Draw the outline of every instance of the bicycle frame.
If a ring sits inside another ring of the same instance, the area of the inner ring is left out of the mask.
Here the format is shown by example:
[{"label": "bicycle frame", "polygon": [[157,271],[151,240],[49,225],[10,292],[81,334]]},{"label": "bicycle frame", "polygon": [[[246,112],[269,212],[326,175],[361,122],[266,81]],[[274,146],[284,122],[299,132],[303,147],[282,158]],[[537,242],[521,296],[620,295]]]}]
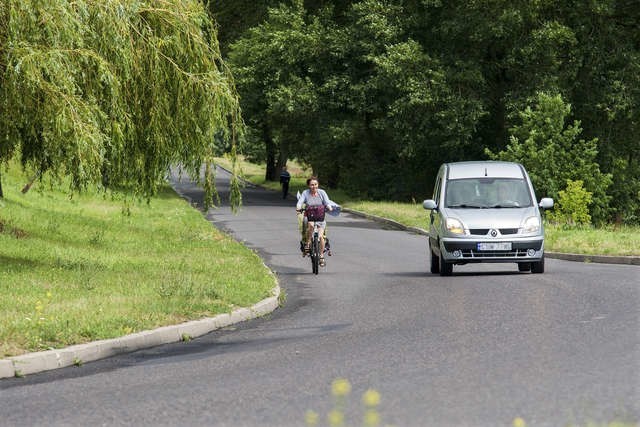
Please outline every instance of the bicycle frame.
[{"label": "bicycle frame", "polygon": [[[311,232],[309,250],[309,256],[311,260],[313,274],[318,274],[320,259],[323,255],[320,247],[324,246],[324,251],[330,256],[332,255],[330,248],[329,241],[326,235],[320,236],[318,222],[313,222],[313,228]],[[304,219],[301,211],[298,211],[301,230],[307,233],[307,224]],[[321,239],[324,239],[324,245],[321,245]],[[326,234],[326,228],[324,234]]]}]

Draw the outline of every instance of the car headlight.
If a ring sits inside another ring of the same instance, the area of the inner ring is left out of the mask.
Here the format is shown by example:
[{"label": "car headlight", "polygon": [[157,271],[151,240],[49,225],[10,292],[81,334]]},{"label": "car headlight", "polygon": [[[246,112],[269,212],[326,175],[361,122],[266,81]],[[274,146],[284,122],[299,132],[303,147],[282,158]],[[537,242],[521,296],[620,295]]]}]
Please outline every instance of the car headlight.
[{"label": "car headlight", "polygon": [[523,226],[523,232],[526,233],[532,233],[539,232],[540,230],[540,220],[538,217],[534,216],[535,217],[530,217],[525,220]]},{"label": "car headlight", "polygon": [[447,229],[450,233],[457,234],[464,234],[464,227],[462,223],[458,220],[453,218],[447,218],[445,224]]}]

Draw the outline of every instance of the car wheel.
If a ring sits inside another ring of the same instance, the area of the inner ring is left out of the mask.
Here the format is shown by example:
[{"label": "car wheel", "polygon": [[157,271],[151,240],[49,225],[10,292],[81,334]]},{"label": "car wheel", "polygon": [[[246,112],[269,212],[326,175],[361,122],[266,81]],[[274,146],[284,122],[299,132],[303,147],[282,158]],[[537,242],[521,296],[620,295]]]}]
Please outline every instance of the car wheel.
[{"label": "car wheel", "polygon": [[431,273],[436,274],[438,274],[440,271],[439,261],[439,257],[434,254],[433,249],[430,248],[430,269]]},{"label": "car wheel", "polygon": [[531,265],[531,272],[534,273],[539,274],[544,273],[545,267],[545,263],[544,254],[543,256],[539,262],[532,262]]},{"label": "car wheel", "polygon": [[531,263],[518,263],[518,270],[521,272],[529,272],[531,269]]},{"label": "car wheel", "polygon": [[441,276],[451,276],[452,274],[453,268],[453,264],[451,263],[446,262],[442,256],[442,254],[439,258],[439,272]]}]

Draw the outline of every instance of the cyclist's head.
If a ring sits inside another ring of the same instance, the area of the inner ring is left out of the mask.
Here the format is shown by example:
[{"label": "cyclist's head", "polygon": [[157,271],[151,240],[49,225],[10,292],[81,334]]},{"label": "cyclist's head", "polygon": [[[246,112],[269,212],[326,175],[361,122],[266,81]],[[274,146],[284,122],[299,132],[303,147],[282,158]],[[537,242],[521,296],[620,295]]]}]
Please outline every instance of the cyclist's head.
[{"label": "cyclist's head", "polygon": [[319,182],[317,177],[315,176],[310,176],[312,177],[308,178],[306,182],[308,187],[313,187],[311,186],[317,187],[319,186]]}]

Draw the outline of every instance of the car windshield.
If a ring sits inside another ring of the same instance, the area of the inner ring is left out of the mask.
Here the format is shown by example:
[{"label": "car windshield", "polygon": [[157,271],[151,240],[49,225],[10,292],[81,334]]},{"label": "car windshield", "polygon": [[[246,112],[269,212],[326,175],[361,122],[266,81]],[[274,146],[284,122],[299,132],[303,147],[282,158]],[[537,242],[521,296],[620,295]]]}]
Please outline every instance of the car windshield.
[{"label": "car windshield", "polygon": [[532,206],[532,201],[526,181],[522,179],[492,178],[475,178],[471,179],[466,179],[450,180],[447,185],[445,196],[445,204],[447,208],[462,208],[475,209],[498,208],[519,208]]}]

